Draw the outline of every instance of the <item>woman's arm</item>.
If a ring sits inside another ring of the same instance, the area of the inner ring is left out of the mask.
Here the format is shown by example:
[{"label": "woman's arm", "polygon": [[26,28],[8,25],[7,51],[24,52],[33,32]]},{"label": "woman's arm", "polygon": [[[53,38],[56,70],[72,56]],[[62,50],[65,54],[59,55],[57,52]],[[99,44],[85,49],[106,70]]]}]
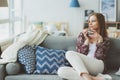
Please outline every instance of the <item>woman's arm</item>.
[{"label": "woman's arm", "polygon": [[78,37],[77,39],[77,43],[76,46],[77,52],[87,55],[88,53],[88,48],[89,50],[88,46],[89,48],[88,44],[84,44],[85,42],[85,38],[82,32],[81,32]]}]

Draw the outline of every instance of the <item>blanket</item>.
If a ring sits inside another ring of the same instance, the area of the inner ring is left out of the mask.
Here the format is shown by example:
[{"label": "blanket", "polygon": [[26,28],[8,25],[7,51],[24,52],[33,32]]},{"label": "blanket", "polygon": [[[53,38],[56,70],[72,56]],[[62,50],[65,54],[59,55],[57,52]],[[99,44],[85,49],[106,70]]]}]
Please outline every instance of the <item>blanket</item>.
[{"label": "blanket", "polygon": [[0,59],[0,64],[5,64],[11,62],[16,62],[17,60],[17,51],[21,48],[28,44],[29,45],[37,45],[43,42],[45,38],[46,38],[48,34],[47,35],[47,31],[33,30],[33,31],[26,33],[21,36],[15,39],[17,40],[2,52],[1,57],[3,59]]}]

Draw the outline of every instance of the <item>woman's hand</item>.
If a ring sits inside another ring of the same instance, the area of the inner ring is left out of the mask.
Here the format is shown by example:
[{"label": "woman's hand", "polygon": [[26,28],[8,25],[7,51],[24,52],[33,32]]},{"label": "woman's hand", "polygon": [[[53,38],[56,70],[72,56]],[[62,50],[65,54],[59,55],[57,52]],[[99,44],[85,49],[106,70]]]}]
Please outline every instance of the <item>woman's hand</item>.
[{"label": "woman's hand", "polygon": [[[87,28],[82,31],[84,32],[82,32],[86,40],[85,40],[84,44],[88,45],[90,43],[98,43],[103,42],[103,39],[101,35],[97,32],[95,32],[97,31],[93,29],[89,29]],[[89,30],[90,30],[94,33],[92,34],[87,35]]]},{"label": "woman's hand", "polygon": [[92,40],[92,42],[94,42],[98,43],[103,42],[103,39],[101,35],[94,30],[93,31],[92,29],[93,33],[92,35],[89,35]]},{"label": "woman's hand", "polygon": [[84,28],[82,32],[85,38],[85,39],[89,39],[89,37],[87,35],[89,29],[87,27],[85,30]]},{"label": "woman's hand", "polygon": [[85,38],[85,40],[84,44],[87,45],[89,44],[89,37],[87,35],[89,29],[87,28],[82,31],[84,32],[82,32]]}]

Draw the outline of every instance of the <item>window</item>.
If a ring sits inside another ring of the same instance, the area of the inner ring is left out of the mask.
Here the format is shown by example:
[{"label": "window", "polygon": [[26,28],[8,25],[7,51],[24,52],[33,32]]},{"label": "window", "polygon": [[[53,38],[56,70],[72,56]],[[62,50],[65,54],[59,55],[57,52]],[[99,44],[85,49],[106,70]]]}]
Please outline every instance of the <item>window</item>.
[{"label": "window", "polygon": [[4,7],[0,7],[0,40],[3,40],[7,38],[15,36],[23,32],[24,32],[24,25],[23,22],[24,24],[23,20],[24,22],[23,17],[23,9],[22,4],[23,6],[23,0],[8,0],[8,6]]},{"label": "window", "polygon": [[24,32],[24,27],[23,20],[24,22],[23,17],[23,6],[22,8],[23,4],[23,0],[9,0],[9,13],[10,17],[9,15],[10,19],[10,29],[11,27],[10,34],[11,36],[15,36],[23,32]]},{"label": "window", "polygon": [[0,40],[1,40],[5,39],[9,37],[9,13],[8,15],[9,11],[8,7],[0,7]]}]

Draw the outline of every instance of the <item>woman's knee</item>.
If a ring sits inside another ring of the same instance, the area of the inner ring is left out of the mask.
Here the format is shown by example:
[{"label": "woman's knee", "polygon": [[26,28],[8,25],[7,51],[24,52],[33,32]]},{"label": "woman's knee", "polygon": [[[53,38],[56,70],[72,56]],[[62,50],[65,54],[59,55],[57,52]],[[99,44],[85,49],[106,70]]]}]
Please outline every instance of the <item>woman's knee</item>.
[{"label": "woman's knee", "polygon": [[65,55],[66,57],[66,59],[72,58],[73,54],[74,56],[74,51],[67,51]]}]

